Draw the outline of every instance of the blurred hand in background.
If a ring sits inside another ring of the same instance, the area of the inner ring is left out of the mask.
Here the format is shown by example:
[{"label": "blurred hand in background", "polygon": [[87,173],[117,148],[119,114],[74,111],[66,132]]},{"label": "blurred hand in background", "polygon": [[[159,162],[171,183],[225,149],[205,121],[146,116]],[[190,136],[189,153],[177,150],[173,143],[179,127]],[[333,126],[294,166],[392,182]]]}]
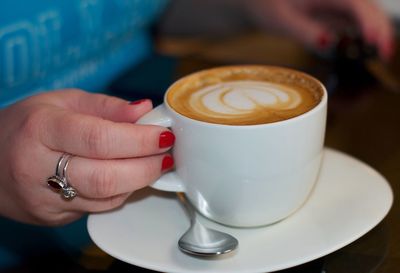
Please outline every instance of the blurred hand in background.
[{"label": "blurred hand in background", "polygon": [[[305,45],[312,48],[323,50],[333,45],[342,27],[349,27],[349,25],[335,24],[341,18],[344,22],[353,23],[359,31],[361,36],[366,44],[376,47],[380,57],[386,61],[390,59],[394,52],[394,32],[392,24],[389,17],[380,7],[375,1],[353,0],[287,0],[283,1],[277,0],[251,0],[249,1],[244,1],[253,18],[259,26],[268,29],[272,28],[294,37]],[[334,19],[329,22],[329,18]]]},{"label": "blurred hand in background", "polygon": [[365,44],[376,47],[379,57],[388,62],[394,53],[394,28],[390,18],[380,6],[379,2],[362,0],[234,0],[174,0],[160,24],[161,32],[174,35],[191,35],[218,36],[229,35],[244,31],[251,27],[292,37],[307,47],[318,52],[328,50],[334,46],[344,28],[351,28],[356,30],[358,35],[362,38]]}]

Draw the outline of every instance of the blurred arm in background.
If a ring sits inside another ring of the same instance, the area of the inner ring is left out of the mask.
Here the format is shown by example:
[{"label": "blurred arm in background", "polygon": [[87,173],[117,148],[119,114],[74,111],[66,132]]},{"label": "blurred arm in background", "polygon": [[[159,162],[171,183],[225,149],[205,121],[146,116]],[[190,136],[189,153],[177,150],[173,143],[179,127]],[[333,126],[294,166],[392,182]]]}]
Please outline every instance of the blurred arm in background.
[{"label": "blurred arm in background", "polygon": [[306,47],[316,51],[322,51],[327,50],[333,46],[344,27],[351,27],[357,29],[365,43],[376,47],[380,58],[388,62],[394,53],[394,28],[389,16],[383,11],[378,2],[362,0],[238,0],[174,0],[160,23],[159,30],[164,34],[177,36],[194,35],[214,36],[229,35],[241,32],[253,27],[270,32],[274,32],[292,37],[300,42]]}]

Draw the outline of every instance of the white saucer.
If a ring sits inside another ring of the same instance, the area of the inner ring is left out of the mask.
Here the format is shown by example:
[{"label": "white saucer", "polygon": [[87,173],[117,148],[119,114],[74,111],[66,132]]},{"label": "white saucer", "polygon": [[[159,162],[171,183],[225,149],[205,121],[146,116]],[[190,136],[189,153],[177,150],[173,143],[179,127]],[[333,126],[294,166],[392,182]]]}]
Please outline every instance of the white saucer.
[{"label": "white saucer", "polygon": [[186,255],[177,249],[177,242],[179,238],[189,226],[189,221],[183,209],[173,194],[147,189],[134,193],[135,198],[121,209],[103,214],[90,215],[88,222],[88,230],[91,237],[98,246],[113,257],[138,266],[158,271],[189,273],[194,272],[205,272],[212,273],[227,272],[231,273],[268,272],[292,267],[313,260],[337,250],[361,237],[379,223],[389,211],[393,200],[392,190],[385,179],[373,169],[356,159],[331,149],[325,149],[323,165],[318,183],[308,202],[296,213],[282,222],[262,228],[246,229],[229,228],[201,218],[206,225],[232,234],[239,239],[239,247],[237,251],[222,257],[211,259],[198,258]]}]

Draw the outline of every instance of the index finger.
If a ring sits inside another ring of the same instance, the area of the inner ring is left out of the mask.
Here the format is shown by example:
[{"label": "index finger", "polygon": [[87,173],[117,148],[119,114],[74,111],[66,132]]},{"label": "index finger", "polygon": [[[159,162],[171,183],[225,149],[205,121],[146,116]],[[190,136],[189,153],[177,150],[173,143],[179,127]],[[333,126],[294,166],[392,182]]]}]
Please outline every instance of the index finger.
[{"label": "index finger", "polygon": [[150,125],[141,125],[129,123],[114,122],[96,117],[63,110],[53,111],[45,126],[41,133],[41,138],[44,144],[53,150],[66,152],[88,158],[109,159],[140,157],[150,155],[163,153],[173,145],[175,138],[173,134],[166,128],[160,126]]}]

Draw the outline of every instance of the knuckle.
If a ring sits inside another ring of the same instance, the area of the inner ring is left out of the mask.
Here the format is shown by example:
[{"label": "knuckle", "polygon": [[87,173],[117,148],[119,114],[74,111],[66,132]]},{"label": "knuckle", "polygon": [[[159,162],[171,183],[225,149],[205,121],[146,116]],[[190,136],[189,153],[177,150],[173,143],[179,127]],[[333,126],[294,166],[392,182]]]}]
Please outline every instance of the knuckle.
[{"label": "knuckle", "polygon": [[48,222],[51,218],[48,212],[48,207],[45,206],[42,202],[37,200],[34,198],[29,198],[29,196],[22,196],[20,197],[20,201],[19,203],[21,207],[32,221],[39,224],[47,224]]},{"label": "knuckle", "polygon": [[12,164],[10,167],[10,175],[11,179],[15,182],[16,187],[21,186],[23,186],[26,182],[31,180],[31,176],[29,172],[29,171],[26,170],[25,166],[22,165],[17,163],[10,163]]},{"label": "knuckle", "polygon": [[42,217],[38,219],[42,221],[42,224],[53,227],[62,226],[75,220],[80,218],[82,215],[82,213],[63,211],[61,212],[49,212],[44,218]]},{"label": "knuckle", "polygon": [[89,152],[93,157],[100,158],[106,158],[110,155],[111,151],[111,145],[112,139],[110,131],[105,127],[98,124],[89,124],[91,125],[86,125],[87,129],[85,131],[87,132],[83,134],[83,142],[86,146]]},{"label": "knuckle", "polygon": [[[157,142],[158,140],[158,136],[156,137],[152,137],[152,135],[156,135],[149,132],[145,134],[143,133],[139,134],[135,134],[137,135],[136,144],[136,149],[138,154],[144,155],[148,155],[150,152],[158,150]],[[157,138],[156,140],[154,139]]]},{"label": "knuckle", "polygon": [[33,220],[38,223],[43,224],[47,223],[51,220],[53,220],[47,214],[47,212],[44,212],[41,207],[35,206],[33,210],[31,212],[30,210],[30,215]]},{"label": "knuckle", "polygon": [[158,160],[146,160],[143,165],[143,168],[141,169],[142,175],[142,179],[138,180],[138,185],[137,183],[138,188],[140,188],[152,183],[157,178],[160,173],[160,168],[161,170],[160,164]]},{"label": "knuckle", "polygon": [[13,147],[9,152],[9,173],[10,177],[17,187],[23,187],[26,183],[30,183],[30,181],[35,181],[32,171],[31,167],[28,160],[26,160],[26,153],[24,152],[24,148],[19,145],[12,145]]},{"label": "knuckle", "polygon": [[96,206],[92,206],[87,210],[90,212],[100,212],[112,210],[121,206],[125,203],[126,200],[129,196],[129,194],[122,194],[122,195],[111,197],[101,201],[100,203],[96,204]]},{"label": "knuckle", "polygon": [[33,107],[25,117],[22,121],[20,126],[21,126],[19,131],[21,136],[25,138],[31,138],[36,136],[39,132],[43,131],[43,127],[45,123],[45,119],[47,118],[48,114],[46,109],[39,107]]},{"label": "knuckle", "polygon": [[101,94],[96,94],[98,100],[99,100],[98,102],[101,107],[101,109],[105,110],[110,108],[111,107],[110,103],[111,99],[112,98]]},{"label": "knuckle", "polygon": [[35,152],[40,145],[39,139],[41,138],[41,134],[45,133],[45,124],[48,116],[48,112],[46,109],[39,107],[30,107],[24,115],[18,124],[16,134],[9,138],[9,145],[3,150],[3,154],[8,158],[9,174],[14,181],[18,183],[23,183],[29,181],[34,181],[32,169],[32,161],[28,160],[35,156]]},{"label": "knuckle", "polygon": [[11,151],[9,158],[10,158],[9,165],[9,172],[11,179],[17,183],[20,181],[25,181],[26,175],[22,170],[23,165],[21,163],[21,157],[20,157],[18,152],[16,151]]},{"label": "knuckle", "polygon": [[118,196],[116,197],[111,198],[107,201],[107,205],[106,206],[108,210],[114,209],[119,207],[123,205],[126,199],[126,198],[121,196]]},{"label": "knuckle", "polygon": [[65,213],[61,213],[41,212],[33,212],[31,215],[32,222],[39,225],[50,226],[60,226],[65,224],[69,222],[70,217],[66,217]]},{"label": "knuckle", "polygon": [[94,185],[94,192],[96,196],[101,197],[107,197],[115,195],[117,191],[117,185],[115,181],[115,176],[116,174],[112,167],[106,167],[104,168],[100,168],[96,170],[93,171],[91,180],[90,181],[91,185]]}]

